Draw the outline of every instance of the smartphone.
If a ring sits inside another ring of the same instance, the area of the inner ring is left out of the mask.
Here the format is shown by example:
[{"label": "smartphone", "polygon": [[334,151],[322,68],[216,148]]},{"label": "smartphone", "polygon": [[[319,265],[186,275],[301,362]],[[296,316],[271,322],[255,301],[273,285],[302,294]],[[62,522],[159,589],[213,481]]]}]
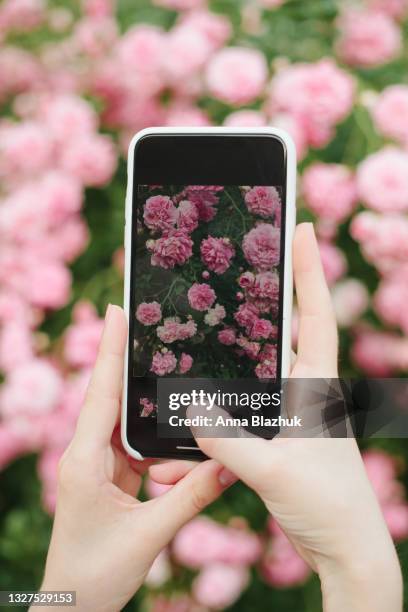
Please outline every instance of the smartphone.
[{"label": "smartphone", "polygon": [[177,433],[169,437],[159,434],[160,411],[181,390],[210,382],[219,389],[247,388],[264,380],[279,381],[289,374],[292,296],[292,241],[295,224],[295,195],[296,165],[295,148],[290,136],[280,129],[266,128],[151,128],[143,130],[134,136],[129,146],[125,234],[125,276],[124,305],[129,325],[125,362],[121,428],[123,445],[130,455],[140,460],[146,457],[204,458],[193,439]]}]

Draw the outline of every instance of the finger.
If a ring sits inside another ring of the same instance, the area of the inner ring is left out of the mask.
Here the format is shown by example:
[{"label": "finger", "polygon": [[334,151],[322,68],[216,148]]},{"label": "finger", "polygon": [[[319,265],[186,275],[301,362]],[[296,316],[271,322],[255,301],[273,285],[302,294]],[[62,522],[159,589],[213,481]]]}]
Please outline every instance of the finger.
[{"label": "finger", "polygon": [[160,530],[155,529],[154,535],[157,539],[157,545],[163,547],[171,540],[179,529],[218,497],[232,482],[227,483],[219,477],[223,469],[216,461],[208,460],[199,464],[182,479],[173,486],[170,490],[159,497],[152,500],[151,513],[153,523],[160,524]]},{"label": "finger", "polygon": [[123,310],[119,306],[109,305],[106,313],[104,330],[102,336],[96,362],[87,391],[85,401],[78,420],[75,438],[75,444],[85,444],[89,447],[94,446],[104,447],[110,443],[119,410],[123,375],[123,365],[127,334],[127,325]]},{"label": "finger", "polygon": [[197,462],[191,461],[176,460],[153,465],[149,469],[149,475],[154,481],[160,484],[174,484],[177,482],[197,466]]},{"label": "finger", "polygon": [[303,223],[296,228],[293,250],[294,276],[299,313],[298,362],[310,370],[313,377],[331,378],[337,376],[337,332],[336,321],[328,287],[325,278],[321,262],[317,240],[311,223]]}]

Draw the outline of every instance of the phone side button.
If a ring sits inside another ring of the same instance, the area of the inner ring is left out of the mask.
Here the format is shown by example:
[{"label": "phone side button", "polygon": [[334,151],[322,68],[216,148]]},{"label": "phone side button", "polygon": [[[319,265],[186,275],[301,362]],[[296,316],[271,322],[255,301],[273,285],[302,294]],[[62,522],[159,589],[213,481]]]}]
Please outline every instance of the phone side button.
[{"label": "phone side button", "polygon": [[200,451],[200,448],[196,447],[188,446],[177,446],[175,447],[179,450],[187,450]]}]

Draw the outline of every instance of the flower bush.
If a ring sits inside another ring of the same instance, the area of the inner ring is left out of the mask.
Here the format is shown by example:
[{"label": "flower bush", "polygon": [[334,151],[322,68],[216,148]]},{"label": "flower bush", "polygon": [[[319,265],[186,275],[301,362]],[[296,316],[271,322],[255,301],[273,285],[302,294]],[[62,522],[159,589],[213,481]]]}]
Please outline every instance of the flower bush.
[{"label": "flower bush", "polygon": [[[123,254],[122,250],[126,147],[135,130],[152,125],[281,126],[292,134],[299,157],[299,219],[315,220],[325,272],[331,288],[340,329],[340,360],[342,375],[407,375],[408,366],[407,270],[408,260],[408,88],[406,72],[408,0],[357,0],[353,2],[285,0],[138,0],[83,0],[79,3],[49,0],[4,0],[0,6],[0,363],[2,386],[0,392],[0,589],[31,589],[40,583],[55,502],[57,462],[72,435],[97,348],[106,303],[122,301]],[[157,560],[144,588],[126,608],[171,612],[201,609],[319,609],[319,585],[257,499],[242,485],[236,485],[203,516],[187,526]],[[224,305],[217,302],[212,285],[231,269],[235,247],[218,234],[203,237],[199,255],[207,266],[189,289],[191,306],[213,332],[222,351],[237,346],[251,358],[263,351],[257,375],[268,376],[274,367],[272,329],[265,323],[246,329],[254,318],[253,299],[274,299],[277,282],[270,269],[276,259],[276,239],[268,218],[278,195],[253,186],[244,197],[248,212],[259,220],[241,242],[247,265],[240,273],[235,318],[224,323]],[[163,193],[154,192],[145,211],[145,227],[157,231],[150,244],[152,264],[169,268],[189,259],[193,248],[191,236],[202,223],[213,223],[220,194],[215,188],[205,193],[190,186],[176,207]],[[408,506],[405,498],[407,447],[404,440],[362,442],[366,466],[407,575]],[[176,355],[167,339],[196,336],[195,319],[163,320],[162,304],[154,299],[137,309],[137,319],[169,348],[152,354],[149,366],[159,372],[189,372],[195,362],[188,351]],[[163,489],[147,481],[144,494],[155,495]],[[145,398],[144,415],[155,408]],[[269,245],[261,257],[257,245]]]}]

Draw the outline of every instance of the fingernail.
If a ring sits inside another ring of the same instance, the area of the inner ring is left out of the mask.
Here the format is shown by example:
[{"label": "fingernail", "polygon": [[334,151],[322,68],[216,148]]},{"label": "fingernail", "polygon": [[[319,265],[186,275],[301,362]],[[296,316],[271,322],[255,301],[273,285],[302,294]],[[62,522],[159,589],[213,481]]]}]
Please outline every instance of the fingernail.
[{"label": "fingernail", "polygon": [[238,480],[238,478],[234,473],[229,470],[225,468],[223,468],[219,474],[218,477],[220,484],[225,488],[230,486]]},{"label": "fingernail", "polygon": [[106,309],[105,316],[105,323],[109,321],[110,315],[112,311],[112,307],[111,303],[109,303]]}]

